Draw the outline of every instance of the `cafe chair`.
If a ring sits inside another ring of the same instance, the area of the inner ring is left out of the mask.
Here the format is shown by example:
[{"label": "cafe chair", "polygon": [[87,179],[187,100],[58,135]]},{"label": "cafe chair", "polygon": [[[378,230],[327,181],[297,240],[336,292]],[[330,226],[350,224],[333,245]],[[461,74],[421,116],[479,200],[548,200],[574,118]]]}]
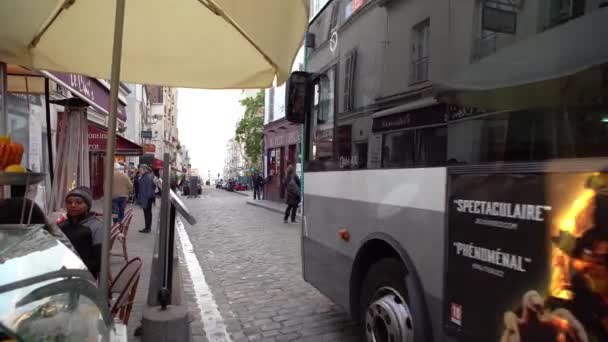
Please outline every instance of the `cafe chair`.
[{"label": "cafe chair", "polygon": [[109,290],[109,297],[111,308],[110,312],[113,318],[127,325],[132,308],[138,284],[143,263],[139,257],[136,257],[127,262],[124,267],[120,270],[115,279],[111,282]]},{"label": "cafe chair", "polygon": [[122,221],[118,223],[119,227],[119,230],[115,236],[112,241],[112,248],[115,239],[122,245],[122,252],[114,252],[110,254],[113,256],[120,256],[124,258],[125,262],[128,261],[127,242],[127,236],[128,230],[134,214],[133,210],[129,209],[126,213]]}]

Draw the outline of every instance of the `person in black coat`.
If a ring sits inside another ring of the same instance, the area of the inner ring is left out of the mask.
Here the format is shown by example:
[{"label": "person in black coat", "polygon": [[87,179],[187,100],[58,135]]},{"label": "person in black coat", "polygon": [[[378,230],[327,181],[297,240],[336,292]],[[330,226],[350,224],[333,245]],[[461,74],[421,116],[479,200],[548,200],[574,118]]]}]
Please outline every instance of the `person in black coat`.
[{"label": "person in black coat", "polygon": [[101,253],[103,225],[96,215],[91,211],[92,203],[92,195],[90,191],[87,187],[77,187],[69,192],[65,199],[65,205],[67,213],[67,219],[58,225],[61,230],[67,237],[90,272],[97,278],[101,267]]},{"label": "person in black coat", "polygon": [[253,188],[253,195],[254,201],[256,198],[261,201],[261,195],[264,181],[262,177],[256,172],[253,176],[252,178]]},{"label": "person in black coat", "polygon": [[290,216],[291,218],[291,222],[295,223],[296,214],[301,198],[300,191],[301,185],[300,180],[294,170],[293,165],[289,165],[287,169],[287,173],[283,182],[285,191],[285,195],[287,206],[284,217],[284,222],[287,223]]}]

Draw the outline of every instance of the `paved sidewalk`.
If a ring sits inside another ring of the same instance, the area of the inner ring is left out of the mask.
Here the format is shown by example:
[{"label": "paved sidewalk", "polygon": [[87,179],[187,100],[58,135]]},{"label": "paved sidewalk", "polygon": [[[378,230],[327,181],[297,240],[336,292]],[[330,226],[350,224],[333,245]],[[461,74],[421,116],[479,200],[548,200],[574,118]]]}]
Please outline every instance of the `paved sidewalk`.
[{"label": "paved sidewalk", "polygon": [[233,193],[245,196],[252,198],[253,198],[253,191],[249,190],[244,190],[246,191],[234,191]]},{"label": "paved sidewalk", "polygon": [[[249,205],[258,207],[271,211],[281,214],[285,214],[286,204],[272,201],[264,200],[256,200],[250,199],[245,202]],[[301,205],[298,210],[297,217],[301,218],[302,213],[301,210]]]}]

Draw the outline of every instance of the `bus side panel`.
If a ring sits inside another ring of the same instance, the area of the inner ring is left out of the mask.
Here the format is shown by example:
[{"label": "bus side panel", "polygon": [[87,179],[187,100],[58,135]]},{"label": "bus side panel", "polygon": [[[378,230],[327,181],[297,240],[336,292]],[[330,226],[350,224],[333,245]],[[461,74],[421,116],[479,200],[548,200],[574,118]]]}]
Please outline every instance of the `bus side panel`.
[{"label": "bus side panel", "polygon": [[303,265],[303,273],[304,279],[315,287],[337,304],[348,311],[350,302],[349,301],[350,295],[349,291],[350,271],[352,269],[353,259],[341,253],[337,250],[326,246],[314,240],[304,236],[302,241]]},{"label": "bus side panel", "polygon": [[[413,263],[422,285],[428,309],[431,316],[435,336],[441,336],[441,300],[443,293],[443,281],[445,225],[445,202],[446,168],[425,168],[421,169],[375,170],[307,173],[304,200],[305,216],[303,252],[304,274],[306,280],[318,288],[337,303],[347,308],[349,304],[349,284],[353,263],[362,244],[372,234],[382,233],[397,241]],[[340,239],[337,230],[347,228],[351,235],[349,243]]]}]

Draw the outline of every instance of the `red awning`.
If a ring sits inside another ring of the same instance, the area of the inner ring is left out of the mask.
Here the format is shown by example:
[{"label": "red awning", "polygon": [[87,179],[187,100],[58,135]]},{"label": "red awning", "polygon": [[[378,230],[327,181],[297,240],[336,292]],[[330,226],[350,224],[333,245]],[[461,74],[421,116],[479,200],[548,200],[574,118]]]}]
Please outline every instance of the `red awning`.
[{"label": "red awning", "polygon": [[[93,153],[105,153],[107,144],[107,128],[89,122],[88,131],[89,151]],[[130,156],[138,156],[143,154],[143,147],[123,137],[116,135],[116,150],[115,155]]]},{"label": "red awning", "polygon": [[164,164],[164,162],[162,160],[155,158],[153,162],[152,167],[153,169],[157,169],[158,170],[163,168]]}]

